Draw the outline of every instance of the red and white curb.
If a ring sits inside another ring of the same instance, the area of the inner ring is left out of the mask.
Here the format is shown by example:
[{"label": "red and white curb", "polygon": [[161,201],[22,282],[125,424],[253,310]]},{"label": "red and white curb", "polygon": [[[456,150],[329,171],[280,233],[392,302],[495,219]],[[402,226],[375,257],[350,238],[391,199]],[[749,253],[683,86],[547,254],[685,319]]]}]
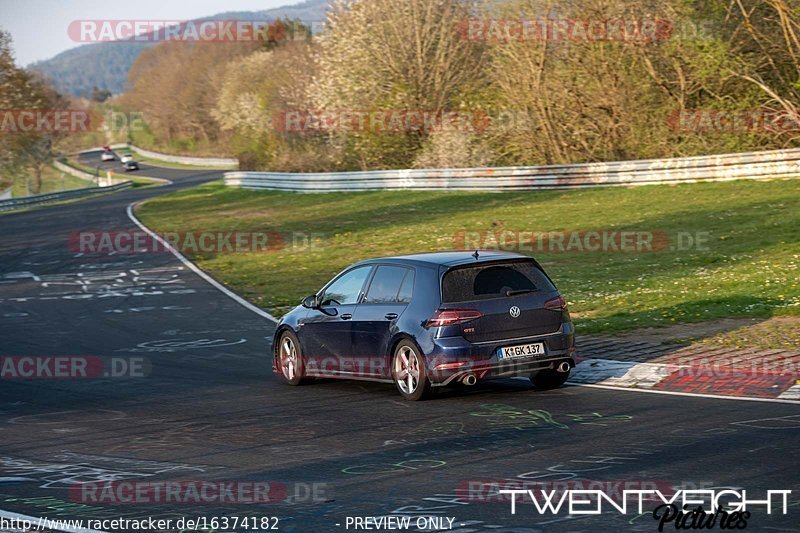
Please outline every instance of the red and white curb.
[{"label": "red and white curb", "polygon": [[569,378],[570,384],[617,388],[624,388],[645,391],[712,397],[779,401],[783,403],[800,403],[800,376],[796,371],[784,370],[764,370],[739,367],[630,362],[600,359],[579,359]]}]

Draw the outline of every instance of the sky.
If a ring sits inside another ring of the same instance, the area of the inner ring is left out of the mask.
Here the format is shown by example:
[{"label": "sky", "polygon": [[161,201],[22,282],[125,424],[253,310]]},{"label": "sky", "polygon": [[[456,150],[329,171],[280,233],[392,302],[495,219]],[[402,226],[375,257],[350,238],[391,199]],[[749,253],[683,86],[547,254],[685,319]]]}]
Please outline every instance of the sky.
[{"label": "sky", "polygon": [[228,11],[256,11],[298,3],[300,0],[136,0],[132,2],[87,0],[0,0],[0,28],[10,32],[13,38],[17,65],[26,66],[35,61],[48,59],[65,50],[80,45],[69,38],[67,31],[70,22],[77,20],[187,20]]}]

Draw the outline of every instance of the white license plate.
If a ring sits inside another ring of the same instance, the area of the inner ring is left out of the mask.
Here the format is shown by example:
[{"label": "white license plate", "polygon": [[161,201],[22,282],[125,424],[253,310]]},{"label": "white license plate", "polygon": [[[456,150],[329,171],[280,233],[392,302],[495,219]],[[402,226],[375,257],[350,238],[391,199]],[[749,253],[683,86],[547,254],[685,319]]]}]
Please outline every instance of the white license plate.
[{"label": "white license plate", "polygon": [[511,359],[540,356],[545,354],[544,343],[535,343],[533,344],[529,344],[505,347],[498,348],[498,359]]}]

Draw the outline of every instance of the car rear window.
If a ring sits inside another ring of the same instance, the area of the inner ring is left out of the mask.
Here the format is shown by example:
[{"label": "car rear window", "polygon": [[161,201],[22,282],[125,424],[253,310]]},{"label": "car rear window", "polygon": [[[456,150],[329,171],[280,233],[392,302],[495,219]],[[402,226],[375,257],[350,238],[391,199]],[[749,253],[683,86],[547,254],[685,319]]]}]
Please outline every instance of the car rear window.
[{"label": "car rear window", "polygon": [[556,289],[548,278],[533,262],[524,261],[456,268],[447,272],[444,276],[442,282],[442,298],[444,303],[453,303],[507,297],[509,292],[520,291],[552,291]]}]

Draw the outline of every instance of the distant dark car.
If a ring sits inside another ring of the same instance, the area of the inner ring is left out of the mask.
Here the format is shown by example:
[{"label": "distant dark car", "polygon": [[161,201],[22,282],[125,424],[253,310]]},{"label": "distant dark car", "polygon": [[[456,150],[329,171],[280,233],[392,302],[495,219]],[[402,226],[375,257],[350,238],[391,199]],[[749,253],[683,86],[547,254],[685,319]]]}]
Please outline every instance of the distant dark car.
[{"label": "distant dark car", "polygon": [[539,390],[562,386],[575,364],[574,330],[565,301],[539,264],[532,258],[517,254],[493,251],[432,253],[373,259],[353,264],[280,320],[274,338],[273,369],[285,382],[296,386],[308,378],[321,377],[393,382],[406,400],[422,400],[432,388],[450,385],[474,385],[477,381],[514,376],[527,376]]},{"label": "distant dark car", "polygon": [[122,163],[123,166],[126,171],[130,171],[139,170],[139,166],[138,163],[132,160],[130,160]]}]

